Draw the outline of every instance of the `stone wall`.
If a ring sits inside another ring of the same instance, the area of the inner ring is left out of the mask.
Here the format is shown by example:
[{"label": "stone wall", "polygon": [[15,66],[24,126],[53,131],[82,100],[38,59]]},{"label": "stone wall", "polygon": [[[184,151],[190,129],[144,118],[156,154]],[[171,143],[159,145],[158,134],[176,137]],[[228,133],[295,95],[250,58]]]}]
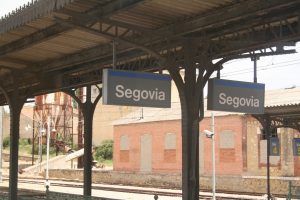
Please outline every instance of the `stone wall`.
[{"label": "stone wall", "polygon": [[[146,173],[124,172],[109,171],[97,170],[93,170],[92,178],[93,183],[100,183],[118,185],[129,185],[149,187],[167,188],[174,189],[181,189],[181,175],[176,173]],[[228,191],[237,191],[253,193],[259,193],[266,194],[266,181],[267,181],[265,176],[216,176],[216,186],[217,190]],[[287,194],[288,190],[288,182],[292,181],[293,185],[296,185],[300,186],[300,178],[292,177],[271,177],[271,193],[276,194]],[[75,170],[56,170],[52,169],[49,173],[51,178],[66,179],[81,181],[83,180],[83,170],[79,169]],[[200,176],[200,189],[211,189],[211,176]]]},{"label": "stone wall", "polygon": [[[121,185],[128,185],[143,186],[150,187],[173,188],[181,188],[181,176],[178,174],[171,174],[155,173],[157,174],[126,172],[119,172],[99,170],[93,170],[92,177],[92,183],[101,183]],[[49,175],[51,178],[68,179],[76,181],[83,181],[83,169],[69,170],[56,170],[54,169],[49,171]]]},{"label": "stone wall", "polygon": [[[270,156],[270,171],[273,176],[284,177],[296,177],[300,175],[299,165],[299,157],[293,155],[293,138],[299,138],[299,133],[295,130],[288,128],[278,128],[277,131],[278,136],[280,145],[280,156]],[[247,152],[247,165],[245,168],[244,174],[247,173],[248,175],[259,176],[263,176],[266,172],[267,153],[267,149],[266,145],[267,141],[262,139],[261,124],[253,118],[249,117],[247,120],[247,140],[246,144]]]}]

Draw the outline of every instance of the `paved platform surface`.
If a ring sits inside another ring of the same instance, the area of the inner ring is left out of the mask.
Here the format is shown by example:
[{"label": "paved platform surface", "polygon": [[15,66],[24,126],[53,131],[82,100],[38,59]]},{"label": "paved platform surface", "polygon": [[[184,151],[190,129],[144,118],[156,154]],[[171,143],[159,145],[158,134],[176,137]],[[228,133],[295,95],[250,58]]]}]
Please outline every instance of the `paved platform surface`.
[{"label": "paved platform surface", "polygon": [[[103,190],[93,189],[92,192],[92,196],[128,200],[154,200],[154,195],[144,194],[131,193],[127,192],[120,192]],[[50,180],[50,191],[60,192],[65,193],[77,194],[82,195],[83,192],[82,183],[77,182],[56,180]],[[20,182],[18,184],[18,189],[24,189],[40,191],[45,192],[45,181],[41,179],[23,179],[19,178]],[[97,186],[107,188],[114,188],[118,189],[119,188],[136,190],[140,189],[153,192],[171,192],[175,194],[180,194],[182,190],[173,190],[165,189],[151,188],[128,186],[113,185],[101,184],[93,184],[93,186]],[[224,197],[236,199],[244,199],[263,200],[267,198],[260,196],[241,195],[225,194],[219,193],[215,196],[220,197]],[[183,199],[179,196],[159,196],[158,200],[180,200]],[[0,182],[0,187],[8,187],[8,179],[4,178],[2,182]],[[201,195],[209,196],[212,194],[208,192],[200,192]],[[67,184],[67,186],[59,186],[59,184]],[[24,181],[28,181],[25,183]]]}]

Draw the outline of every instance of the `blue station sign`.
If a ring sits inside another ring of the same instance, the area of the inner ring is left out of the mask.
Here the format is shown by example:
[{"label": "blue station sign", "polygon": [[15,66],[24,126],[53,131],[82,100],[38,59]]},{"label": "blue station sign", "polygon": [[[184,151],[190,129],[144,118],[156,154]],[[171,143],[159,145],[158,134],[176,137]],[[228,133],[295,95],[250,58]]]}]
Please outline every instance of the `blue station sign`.
[{"label": "blue station sign", "polygon": [[279,156],[280,154],[280,146],[279,139],[276,137],[272,138],[270,138],[270,155],[273,156]]},{"label": "blue station sign", "polygon": [[300,156],[300,138],[294,138],[293,141],[293,152],[294,156]]},{"label": "blue station sign", "polygon": [[223,111],[236,112],[258,114],[264,113],[264,105],[265,85],[263,84],[246,82],[227,80],[214,78],[208,81],[208,88],[207,109],[210,110]]},{"label": "blue station sign", "polygon": [[140,106],[145,107],[154,107],[167,108],[171,107],[171,76],[164,74],[149,73],[108,69],[104,69],[103,72],[103,104],[112,105]]}]

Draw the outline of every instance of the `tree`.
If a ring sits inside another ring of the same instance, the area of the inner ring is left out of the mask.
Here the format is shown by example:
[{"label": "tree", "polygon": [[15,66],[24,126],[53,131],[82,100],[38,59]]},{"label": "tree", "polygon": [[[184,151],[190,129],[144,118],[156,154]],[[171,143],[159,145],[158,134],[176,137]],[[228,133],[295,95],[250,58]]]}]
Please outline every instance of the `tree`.
[{"label": "tree", "polygon": [[95,159],[100,161],[101,160],[108,160],[112,159],[113,155],[113,140],[104,140],[100,146],[96,147],[95,158]]}]

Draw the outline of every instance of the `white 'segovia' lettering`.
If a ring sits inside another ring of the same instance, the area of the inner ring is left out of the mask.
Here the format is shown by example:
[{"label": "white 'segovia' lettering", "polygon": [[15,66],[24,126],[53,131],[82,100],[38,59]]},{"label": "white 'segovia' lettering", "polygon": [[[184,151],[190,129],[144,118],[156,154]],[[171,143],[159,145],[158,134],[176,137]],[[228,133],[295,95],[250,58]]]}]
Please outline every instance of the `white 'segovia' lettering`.
[{"label": "white 'segovia' lettering", "polygon": [[248,98],[246,97],[237,97],[227,96],[226,93],[220,93],[219,96],[219,103],[225,105],[223,104],[231,105],[235,108],[237,108],[241,106],[244,107],[253,107],[258,108],[259,106],[259,99],[255,98],[252,96]]},{"label": "white 'segovia' lettering", "polygon": [[115,95],[119,98],[124,98],[132,99],[135,101],[140,101],[141,99],[145,100],[149,100],[164,101],[165,99],[165,92],[163,91],[159,91],[157,87],[155,90],[147,90],[133,89],[133,90],[129,88],[125,89],[123,85],[116,85],[115,89],[116,91]]}]

